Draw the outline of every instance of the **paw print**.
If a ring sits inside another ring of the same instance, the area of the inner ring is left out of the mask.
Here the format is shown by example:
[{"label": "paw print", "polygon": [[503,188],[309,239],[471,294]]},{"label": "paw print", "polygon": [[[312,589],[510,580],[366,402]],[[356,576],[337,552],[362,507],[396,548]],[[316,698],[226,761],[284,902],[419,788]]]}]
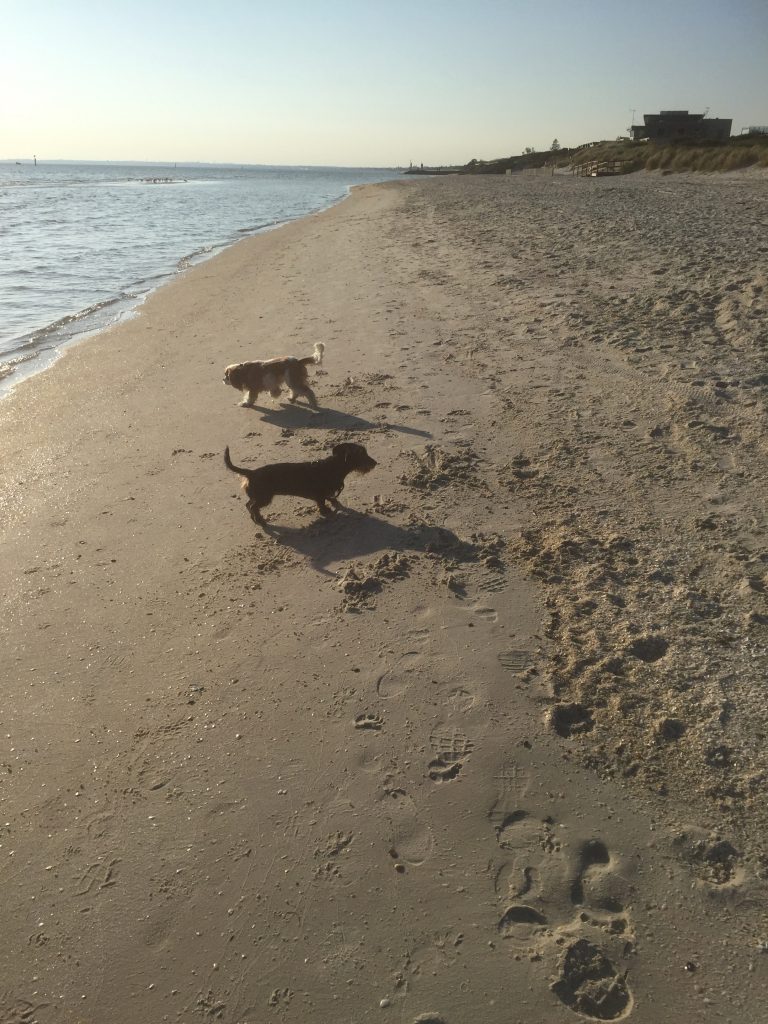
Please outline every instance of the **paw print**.
[{"label": "paw print", "polygon": [[383,728],[384,720],[378,714],[370,713],[364,713],[356,716],[354,722],[355,729],[361,729],[379,731]]}]

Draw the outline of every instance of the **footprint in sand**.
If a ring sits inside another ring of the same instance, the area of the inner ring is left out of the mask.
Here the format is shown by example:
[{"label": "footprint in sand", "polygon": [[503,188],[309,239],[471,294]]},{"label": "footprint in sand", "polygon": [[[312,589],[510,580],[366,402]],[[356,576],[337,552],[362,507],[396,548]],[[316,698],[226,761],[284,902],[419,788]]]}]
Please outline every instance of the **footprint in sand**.
[{"label": "footprint in sand", "polygon": [[[406,635],[409,642],[415,645],[428,643],[431,638],[431,629],[422,627],[409,630]],[[433,609],[427,609],[422,613],[425,615],[434,615]]]},{"label": "footprint in sand", "polygon": [[497,825],[507,816],[506,808],[511,805],[516,806],[528,793],[532,784],[531,776],[514,761],[510,761],[501,765],[493,777],[498,785],[499,798],[489,814],[489,819]]},{"label": "footprint in sand", "polygon": [[496,836],[498,844],[502,849],[515,852],[520,851],[527,854],[536,849],[551,853],[560,849],[551,824],[546,821],[542,821],[522,810],[516,810],[503,816],[496,828]]},{"label": "footprint in sand", "polygon": [[115,885],[120,858],[104,859],[88,865],[74,881],[72,891],[75,896],[82,896],[94,894]]},{"label": "footprint in sand", "polygon": [[553,819],[541,819],[522,808],[504,812],[496,806],[490,814],[502,858],[495,877],[495,888],[503,910],[497,925],[498,936],[519,956],[528,954],[556,960],[551,991],[568,1009],[594,1020],[618,1020],[631,1013],[633,1001],[626,974],[615,965],[633,949],[630,917],[626,910],[627,885],[621,873],[619,860],[600,838],[588,838],[573,846],[559,842]]},{"label": "footprint in sand", "polygon": [[477,602],[467,608],[466,611],[483,622],[488,623],[496,623],[498,620],[498,614],[495,609],[480,602]]},{"label": "footprint in sand", "polygon": [[507,589],[508,581],[503,570],[495,567],[491,565],[486,571],[480,571],[477,577],[477,581],[484,591],[490,594],[498,594]]},{"label": "footprint in sand", "polygon": [[509,649],[498,653],[498,659],[502,667],[513,673],[518,674],[523,672],[531,667],[533,659],[531,651],[523,649]]},{"label": "footprint in sand", "polygon": [[437,729],[430,737],[430,742],[436,756],[428,765],[428,777],[435,782],[446,782],[457,778],[474,747],[473,743],[462,731],[455,729]]},{"label": "footprint in sand", "polygon": [[476,695],[466,688],[462,686],[457,686],[448,692],[445,699],[453,710],[462,713],[468,712],[474,705],[476,701]]},{"label": "footprint in sand", "polygon": [[611,913],[619,914],[623,912],[623,884],[621,878],[616,874],[611,856],[605,844],[600,839],[589,839],[578,848],[576,869],[572,879],[570,897],[573,906],[587,906]]},{"label": "footprint in sand", "polygon": [[390,855],[396,863],[396,869],[404,870],[405,866],[420,866],[430,857],[434,847],[434,839],[430,828],[420,820],[413,802],[408,796],[402,795],[389,806],[396,809],[388,813],[390,828]]},{"label": "footprint in sand", "polygon": [[[495,888],[498,896],[504,901],[517,900],[540,887],[540,860],[543,854],[549,854],[560,849],[551,825],[529,815],[524,811],[518,810],[498,818],[496,826],[496,836],[498,844],[505,853],[495,878]],[[526,933],[517,929],[513,937],[499,925],[505,937],[526,938]],[[513,913],[511,920],[525,923]]]},{"label": "footprint in sand", "polygon": [[115,828],[114,820],[115,816],[114,812],[110,809],[106,809],[92,814],[83,819],[89,838],[94,840],[101,839]]},{"label": "footprint in sand", "polygon": [[49,1015],[40,1011],[45,1011],[50,1007],[50,1003],[38,1000],[31,1001],[23,997],[6,992],[0,992],[0,1020],[15,1024],[15,1022],[32,1022],[32,1024],[43,1016]]},{"label": "footprint in sand", "polygon": [[534,908],[523,904],[517,904],[508,908],[499,922],[498,927],[499,934],[505,939],[511,939],[517,945],[522,948],[529,946],[533,940],[540,936],[545,936],[547,932],[547,921],[543,914]]},{"label": "footprint in sand", "polygon": [[419,651],[411,650],[402,655],[395,664],[380,674],[376,681],[376,691],[381,698],[388,699],[398,696],[405,692],[411,684],[422,662],[423,656]]},{"label": "footprint in sand", "polygon": [[562,956],[559,966],[560,978],[550,986],[555,995],[569,1008],[582,1015],[597,1020],[617,1020],[628,1016],[632,1009],[633,1000],[624,975],[617,972],[615,967],[601,949],[586,939],[582,938],[568,946]]},{"label": "footprint in sand", "polygon": [[744,882],[746,874],[742,864],[742,855],[728,840],[716,833],[711,833],[692,825],[674,839],[673,844],[701,882],[710,887],[720,889],[734,889]]},{"label": "footprint in sand", "polygon": [[591,712],[588,707],[577,702],[560,702],[553,705],[547,712],[546,717],[548,723],[555,733],[564,738],[588,732],[594,728],[594,720]]}]

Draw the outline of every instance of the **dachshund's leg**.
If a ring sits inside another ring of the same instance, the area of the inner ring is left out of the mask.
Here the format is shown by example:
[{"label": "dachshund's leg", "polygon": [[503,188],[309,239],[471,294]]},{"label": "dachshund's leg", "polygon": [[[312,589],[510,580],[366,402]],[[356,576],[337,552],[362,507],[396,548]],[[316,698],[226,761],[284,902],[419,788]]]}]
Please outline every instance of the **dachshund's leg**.
[{"label": "dachshund's leg", "polygon": [[270,503],[272,499],[272,495],[261,495],[258,497],[252,497],[246,502],[246,507],[254,523],[268,529],[269,525],[261,514],[261,509]]}]

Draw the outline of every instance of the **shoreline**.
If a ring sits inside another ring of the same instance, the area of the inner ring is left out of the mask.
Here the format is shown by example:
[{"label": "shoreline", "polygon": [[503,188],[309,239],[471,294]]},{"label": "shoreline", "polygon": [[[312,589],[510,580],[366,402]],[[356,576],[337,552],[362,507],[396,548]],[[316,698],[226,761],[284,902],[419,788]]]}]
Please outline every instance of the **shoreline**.
[{"label": "shoreline", "polygon": [[[765,890],[761,673],[765,458],[759,330],[765,301],[746,191],[716,207],[708,190],[675,189],[668,179],[630,183],[534,177],[523,180],[421,179],[357,187],[344,203],[229,247],[151,294],[136,317],[88,340],[0,402],[1,551],[10,581],[3,599],[5,678],[1,869],[6,880],[5,947],[0,955],[8,1008],[31,1005],[40,1024],[63,1020],[262,1020],[429,1020],[540,1024],[577,1019],[679,1020],[760,1020],[768,989],[763,910]],[[341,500],[349,509],[326,523],[304,502],[277,498],[266,512],[280,539],[256,531],[221,456],[226,443],[240,465],[311,459],[341,439],[363,442],[379,464],[370,476],[350,478]],[[224,365],[241,359],[309,353],[317,340],[326,344],[324,366],[310,371],[320,413],[269,400],[249,411],[220,379]]]},{"label": "shoreline", "polygon": [[[311,213],[254,229],[243,229],[242,237],[218,244],[213,244],[203,252],[198,251],[180,258],[172,271],[156,276],[155,281],[147,290],[130,296],[112,298],[62,318],[31,333],[21,349],[13,349],[7,353],[8,359],[4,364],[8,371],[0,377],[0,402],[20,383],[48,370],[72,347],[107,332],[138,315],[144,302],[155,292],[171,283],[179,276],[244,240],[285,226],[293,221],[312,216],[345,200],[349,195]],[[56,341],[71,323],[93,318],[94,326],[85,327],[60,341]],[[24,357],[23,347],[50,341],[50,347],[40,347],[35,354]],[[98,321],[99,313],[121,307],[112,319],[102,322]],[[33,360],[37,362],[27,372],[17,376],[17,368]],[[38,368],[37,359],[42,363]],[[47,360],[44,353],[49,353]]]},{"label": "shoreline", "polygon": [[233,236],[226,240],[209,243],[179,257],[172,268],[154,275],[149,286],[146,278],[123,285],[119,294],[58,318],[46,325],[19,336],[16,346],[0,355],[0,401],[13,390],[16,384],[46,370],[56,363],[66,349],[113,327],[134,316],[149,296],[191,268],[205,262],[231,246],[245,239],[278,229],[294,221],[329,209],[348,198],[354,185],[347,185],[345,193],[309,212],[256,226],[237,228]]}]

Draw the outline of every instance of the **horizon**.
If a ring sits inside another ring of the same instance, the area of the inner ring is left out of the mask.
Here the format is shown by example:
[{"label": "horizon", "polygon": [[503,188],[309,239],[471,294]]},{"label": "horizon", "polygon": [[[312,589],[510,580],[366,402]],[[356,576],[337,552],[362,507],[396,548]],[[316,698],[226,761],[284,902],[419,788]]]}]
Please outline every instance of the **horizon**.
[{"label": "horizon", "polygon": [[457,2],[392,0],[384,14],[343,0],[331,0],[320,9],[306,0],[289,0],[279,8],[238,0],[215,6],[207,0],[169,0],[160,8],[149,0],[117,0],[101,8],[85,0],[39,0],[38,4],[5,13],[6,38],[14,44],[0,68],[1,95],[14,97],[4,113],[3,146],[12,154],[1,161],[62,162],[395,168],[413,165],[452,166],[548,149],[555,138],[567,149],[589,140],[617,138],[646,113],[678,108],[733,119],[733,132],[768,121],[768,6],[760,0],[650,0],[641,14],[626,0],[596,0],[576,8],[565,0],[555,0],[544,10],[532,0]]},{"label": "horizon", "polygon": [[0,157],[0,164],[6,164],[26,166],[35,166],[55,164],[142,166],[165,167],[215,167],[263,169],[362,170],[396,170],[401,168],[391,165],[371,166],[336,164],[312,164],[308,163],[288,164],[251,163],[225,161],[177,160],[105,159],[93,158],[37,158],[33,153],[33,157]]}]

